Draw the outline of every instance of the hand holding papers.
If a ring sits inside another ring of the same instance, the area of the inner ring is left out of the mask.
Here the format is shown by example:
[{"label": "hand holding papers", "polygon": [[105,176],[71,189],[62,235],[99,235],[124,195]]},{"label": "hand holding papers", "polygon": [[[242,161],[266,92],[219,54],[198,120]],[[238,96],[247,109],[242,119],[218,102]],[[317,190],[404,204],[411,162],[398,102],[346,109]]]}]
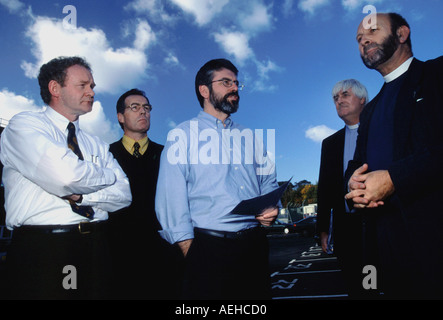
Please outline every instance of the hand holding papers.
[{"label": "hand holding papers", "polygon": [[289,183],[292,178],[273,191],[264,195],[242,201],[230,212],[234,214],[247,215],[257,215],[261,213],[265,209],[272,207],[276,207],[281,198]]}]

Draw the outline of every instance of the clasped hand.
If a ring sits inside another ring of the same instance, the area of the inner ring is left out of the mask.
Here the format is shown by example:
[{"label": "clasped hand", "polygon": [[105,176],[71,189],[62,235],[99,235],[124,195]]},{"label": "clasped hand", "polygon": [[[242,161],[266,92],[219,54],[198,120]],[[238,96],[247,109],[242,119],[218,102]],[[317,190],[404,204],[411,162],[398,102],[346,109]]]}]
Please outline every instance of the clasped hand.
[{"label": "clasped hand", "polygon": [[391,195],[392,195],[395,189],[389,173],[387,170],[380,170],[368,172],[368,165],[364,164],[353,173],[348,183],[348,187],[349,193],[344,196],[346,200],[352,199],[355,208],[375,208],[384,205],[384,201]]}]

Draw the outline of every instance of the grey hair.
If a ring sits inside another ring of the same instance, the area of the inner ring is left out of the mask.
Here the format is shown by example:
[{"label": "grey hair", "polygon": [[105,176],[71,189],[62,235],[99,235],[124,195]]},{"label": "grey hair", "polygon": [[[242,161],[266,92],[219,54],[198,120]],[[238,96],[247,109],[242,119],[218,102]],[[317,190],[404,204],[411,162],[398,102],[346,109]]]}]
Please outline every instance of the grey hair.
[{"label": "grey hair", "polygon": [[336,83],[332,90],[332,97],[336,96],[340,91],[345,91],[352,88],[352,92],[359,98],[365,98],[365,106],[369,101],[369,99],[367,90],[365,86],[361,84],[358,80],[352,79],[346,79],[348,80],[343,80]]}]

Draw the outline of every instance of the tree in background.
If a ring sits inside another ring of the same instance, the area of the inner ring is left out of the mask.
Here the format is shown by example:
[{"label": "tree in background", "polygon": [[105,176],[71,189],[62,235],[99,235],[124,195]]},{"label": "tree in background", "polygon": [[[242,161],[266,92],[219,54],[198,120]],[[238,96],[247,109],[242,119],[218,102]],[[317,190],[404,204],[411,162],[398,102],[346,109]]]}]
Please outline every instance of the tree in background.
[{"label": "tree in background", "polygon": [[[281,200],[283,207],[299,207],[303,205],[317,203],[317,184],[313,184],[309,181],[305,180],[300,180],[302,181],[296,182],[294,185],[291,181],[288,186],[288,187],[284,193]],[[280,185],[285,182],[279,182]]]}]

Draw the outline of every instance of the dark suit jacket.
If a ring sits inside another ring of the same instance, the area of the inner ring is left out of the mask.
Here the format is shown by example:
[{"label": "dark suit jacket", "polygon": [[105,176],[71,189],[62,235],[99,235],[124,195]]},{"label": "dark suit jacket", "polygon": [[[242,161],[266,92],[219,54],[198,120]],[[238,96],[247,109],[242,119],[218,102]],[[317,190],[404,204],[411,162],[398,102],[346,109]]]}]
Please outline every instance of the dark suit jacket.
[{"label": "dark suit jacket", "polygon": [[[410,66],[398,96],[394,111],[393,144],[393,161],[388,170],[395,187],[395,194],[385,201],[385,206],[374,210],[369,209],[363,210],[364,215],[374,221],[376,236],[373,242],[378,244],[377,251],[384,271],[389,279],[397,278],[397,285],[410,283],[409,288],[424,286],[424,290],[442,295],[443,279],[443,230],[443,208],[438,201],[443,198],[443,172],[441,168],[443,161],[443,56],[439,58],[425,62],[414,59]],[[366,162],[366,149],[371,117],[380,96],[380,92],[365,108],[360,116],[359,134],[354,160],[349,163],[345,182],[359,166]]]},{"label": "dark suit jacket", "polygon": [[[321,160],[318,185],[317,233],[324,232],[329,233],[330,218],[331,210],[333,210],[333,232],[334,250],[335,254],[342,258],[349,253],[349,250],[357,250],[361,236],[360,231],[359,214],[348,214],[345,212],[343,182],[344,184],[343,167],[345,135],[345,128],[343,128],[322,141]],[[357,253],[357,251],[353,253],[354,258]]]},{"label": "dark suit jacket", "polygon": [[331,209],[333,209],[336,215],[344,213],[343,199],[344,193],[342,189],[343,181],[343,156],[345,136],[345,127],[325,139],[322,142],[320,167],[318,187],[317,231],[329,233],[330,217]]}]

